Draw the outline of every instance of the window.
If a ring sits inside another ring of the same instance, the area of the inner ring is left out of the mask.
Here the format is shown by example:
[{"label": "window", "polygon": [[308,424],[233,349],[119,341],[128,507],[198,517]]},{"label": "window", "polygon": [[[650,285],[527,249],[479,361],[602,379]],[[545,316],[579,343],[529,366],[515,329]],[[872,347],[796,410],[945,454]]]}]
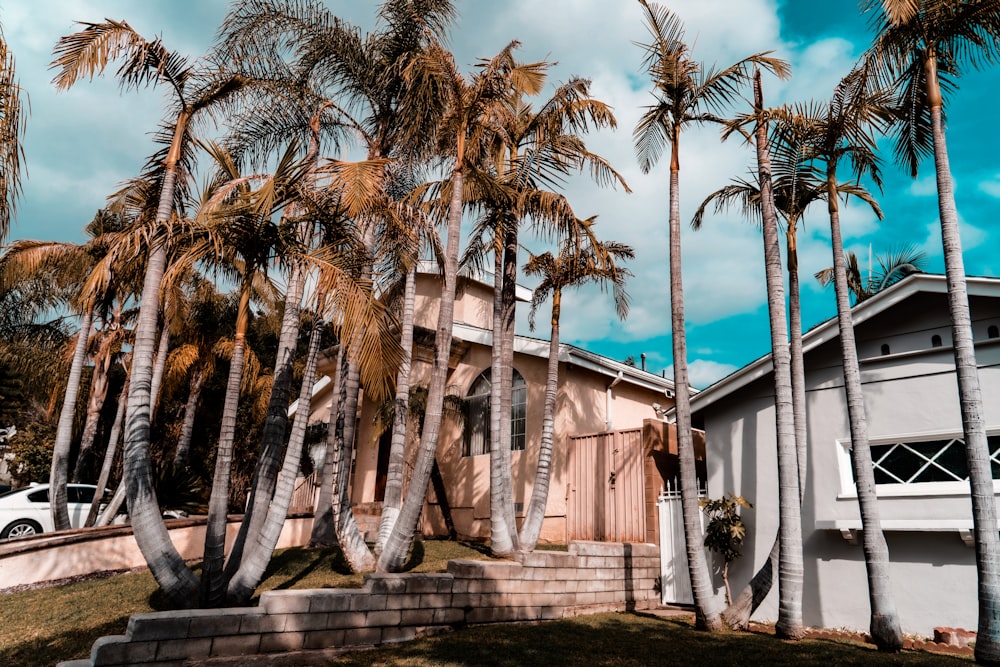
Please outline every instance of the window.
[{"label": "window", "polygon": [[[914,442],[895,442],[871,445],[871,449],[876,485],[908,485],[928,483],[957,482],[965,483],[968,479],[968,474],[964,442],[960,437]],[[988,439],[993,479],[1000,480],[1000,435],[990,435]]]},{"label": "window", "polygon": [[[465,403],[465,422],[463,456],[474,456],[486,454],[490,451],[490,407],[491,369],[487,369],[477,377],[470,387]],[[511,444],[511,450],[524,450],[526,429],[526,384],[522,375],[514,368],[512,381]]]},{"label": "window", "polygon": [[890,346],[887,344],[882,344],[881,347],[881,355],[889,355],[890,353]]},{"label": "window", "polygon": [[996,325],[990,325],[987,330],[987,337],[990,339],[994,339],[1000,337],[1000,328]]},{"label": "window", "polygon": [[932,347],[936,348],[942,346],[942,339],[940,335],[934,334],[931,339],[931,343]]}]

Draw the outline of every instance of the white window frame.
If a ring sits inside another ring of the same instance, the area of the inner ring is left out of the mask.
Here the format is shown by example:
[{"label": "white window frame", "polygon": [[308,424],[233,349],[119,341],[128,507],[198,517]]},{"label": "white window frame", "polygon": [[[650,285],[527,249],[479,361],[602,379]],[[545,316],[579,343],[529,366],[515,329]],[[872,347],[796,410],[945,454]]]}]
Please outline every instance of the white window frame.
[{"label": "white window frame", "polygon": [[[921,482],[905,484],[876,484],[876,493],[878,497],[926,497],[969,496],[969,481],[955,481],[953,482]],[[858,498],[854,482],[850,454],[851,441],[848,437],[836,440],[839,472],[840,476],[840,492],[837,499]],[[963,439],[964,435],[961,430],[948,429],[937,431],[927,431],[870,438],[870,445],[881,445],[902,442],[912,443],[948,439]],[[1000,425],[986,428],[987,436],[1000,436]],[[994,494],[1000,494],[1000,480],[994,480]]]}]

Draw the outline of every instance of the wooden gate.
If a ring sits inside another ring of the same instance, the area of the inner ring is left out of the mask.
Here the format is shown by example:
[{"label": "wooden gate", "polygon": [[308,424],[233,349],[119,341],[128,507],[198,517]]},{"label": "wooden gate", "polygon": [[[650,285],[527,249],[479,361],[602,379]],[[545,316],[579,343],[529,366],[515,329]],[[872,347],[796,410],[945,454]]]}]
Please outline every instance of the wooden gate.
[{"label": "wooden gate", "polygon": [[643,464],[642,429],[634,429],[570,437],[569,460],[569,484],[567,488],[567,539],[621,542],[643,542],[647,540]]}]

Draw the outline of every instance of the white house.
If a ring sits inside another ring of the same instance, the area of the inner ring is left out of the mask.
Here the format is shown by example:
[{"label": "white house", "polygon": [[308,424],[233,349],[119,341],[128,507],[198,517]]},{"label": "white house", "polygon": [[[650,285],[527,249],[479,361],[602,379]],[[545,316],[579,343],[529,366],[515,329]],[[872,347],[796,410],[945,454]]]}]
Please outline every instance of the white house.
[{"label": "white house", "polygon": [[[944,276],[914,275],[855,307],[853,311],[882,523],[890,550],[892,585],[904,632],[929,635],[935,626],[977,627],[977,585],[971,534],[971,509]],[[807,625],[868,629],[869,613],[864,556],[857,539],[860,521],[849,458],[850,443],[836,320],[828,320],[804,335],[808,425],[808,469],[802,515],[805,565],[804,620]],[[693,397],[694,425],[706,431],[709,496],[738,493],[755,505],[743,514],[749,530],[743,556],[729,572],[734,586],[742,586],[766,558],[776,534],[778,519],[775,421],[772,364],[768,354]],[[1000,477],[1000,278],[969,278],[968,287],[978,365],[995,480]],[[777,618],[777,592],[775,588],[754,618],[773,620]]]}]

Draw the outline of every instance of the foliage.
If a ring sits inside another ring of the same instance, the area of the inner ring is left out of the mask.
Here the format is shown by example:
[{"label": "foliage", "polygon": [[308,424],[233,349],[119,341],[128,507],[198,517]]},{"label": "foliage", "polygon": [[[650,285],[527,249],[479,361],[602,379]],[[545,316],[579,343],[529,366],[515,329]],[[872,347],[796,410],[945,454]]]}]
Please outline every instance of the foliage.
[{"label": "foliage", "polygon": [[740,508],[752,508],[751,504],[741,496],[727,494],[723,497],[718,499],[705,498],[698,502],[708,519],[708,523],[705,533],[705,544],[708,548],[722,556],[727,564],[732,562],[742,555],[742,544],[746,535],[746,527],[739,513]]},{"label": "foliage", "polygon": [[17,425],[17,433],[8,442],[13,459],[10,463],[10,468],[15,486],[24,486],[31,482],[43,483],[48,481],[51,464],[53,443],[55,439],[55,429],[52,425],[40,422],[31,422],[25,425]]}]

